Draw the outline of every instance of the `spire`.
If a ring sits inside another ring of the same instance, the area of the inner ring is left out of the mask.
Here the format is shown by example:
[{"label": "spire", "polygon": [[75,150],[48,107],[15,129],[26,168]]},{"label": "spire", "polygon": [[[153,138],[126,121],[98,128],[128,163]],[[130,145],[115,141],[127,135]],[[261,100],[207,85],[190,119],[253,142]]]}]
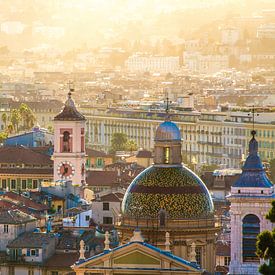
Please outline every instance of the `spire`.
[{"label": "spire", "polygon": [[233,187],[252,187],[265,188],[269,188],[273,186],[269,179],[268,178],[265,171],[260,157],[258,153],[258,143],[255,137],[256,133],[255,129],[254,128],[254,115],[255,117],[254,106],[252,111],[253,117],[253,129],[251,132],[252,137],[250,141],[249,142],[249,154],[245,161],[244,165],[242,168],[242,173],[238,180],[233,184]]},{"label": "spire", "polygon": [[249,155],[257,155],[258,153],[258,143],[256,139],[255,138],[256,132],[257,131],[253,130],[251,132],[252,137],[249,143]]},{"label": "spire", "polygon": [[79,254],[80,252],[79,261],[84,260],[85,260],[85,254],[84,256],[85,250],[85,244],[83,240],[81,240],[80,243],[80,247]]},{"label": "spire", "polygon": [[84,116],[82,114],[78,112],[75,106],[74,102],[72,98],[72,94],[74,91],[74,87],[73,89],[72,83],[69,83],[69,91],[67,97],[67,101],[66,99],[65,105],[63,109],[59,114],[54,117],[54,120],[61,121],[84,121],[86,120]]}]

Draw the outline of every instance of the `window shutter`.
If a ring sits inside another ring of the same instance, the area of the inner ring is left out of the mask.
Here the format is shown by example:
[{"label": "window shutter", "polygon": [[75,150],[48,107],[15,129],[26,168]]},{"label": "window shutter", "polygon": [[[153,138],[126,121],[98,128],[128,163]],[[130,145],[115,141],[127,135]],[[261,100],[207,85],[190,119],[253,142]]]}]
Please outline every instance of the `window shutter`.
[{"label": "window shutter", "polygon": [[35,252],[37,258],[39,255],[39,249],[36,249]]},{"label": "window shutter", "polygon": [[30,249],[27,249],[27,256],[30,256]]}]

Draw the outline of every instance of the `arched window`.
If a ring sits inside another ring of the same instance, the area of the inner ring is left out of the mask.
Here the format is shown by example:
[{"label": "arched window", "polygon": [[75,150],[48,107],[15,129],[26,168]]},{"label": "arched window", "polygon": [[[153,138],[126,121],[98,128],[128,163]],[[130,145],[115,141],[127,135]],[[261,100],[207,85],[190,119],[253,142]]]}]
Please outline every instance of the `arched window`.
[{"label": "arched window", "polygon": [[67,131],[66,130],[63,134],[63,152],[70,152],[70,133]]},{"label": "arched window", "polygon": [[242,229],[243,235],[243,242],[242,240],[243,248],[243,262],[259,262],[259,258],[255,255],[256,249],[256,240],[257,236],[260,232],[260,222],[259,218],[255,215],[251,214],[244,216],[243,221]]}]

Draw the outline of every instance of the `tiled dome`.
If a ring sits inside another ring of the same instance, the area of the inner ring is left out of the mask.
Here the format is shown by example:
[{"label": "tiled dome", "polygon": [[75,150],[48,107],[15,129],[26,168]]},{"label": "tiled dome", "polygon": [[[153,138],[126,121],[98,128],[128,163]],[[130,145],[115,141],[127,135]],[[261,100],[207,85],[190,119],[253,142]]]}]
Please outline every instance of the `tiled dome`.
[{"label": "tiled dome", "polygon": [[213,216],[214,209],[212,200],[208,190],[205,185],[199,177],[189,169],[183,166],[172,166],[168,167],[158,166],[151,166],[145,170],[135,178],[128,188],[124,197],[122,204],[122,213],[126,216],[136,218],[157,218],[161,209],[164,209],[168,218],[175,219],[192,219],[205,218]]}]

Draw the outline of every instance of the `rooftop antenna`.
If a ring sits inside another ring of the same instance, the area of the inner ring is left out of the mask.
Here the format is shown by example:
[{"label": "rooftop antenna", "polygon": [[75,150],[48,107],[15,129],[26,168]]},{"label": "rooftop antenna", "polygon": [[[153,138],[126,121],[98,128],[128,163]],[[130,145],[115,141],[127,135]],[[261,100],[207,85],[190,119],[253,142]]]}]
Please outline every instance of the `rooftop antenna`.
[{"label": "rooftop antenna", "polygon": [[256,134],[255,127],[255,116],[259,116],[259,114],[255,112],[255,107],[253,104],[251,111],[248,115],[248,116],[252,116],[252,129],[251,133],[253,137],[254,138]]}]

